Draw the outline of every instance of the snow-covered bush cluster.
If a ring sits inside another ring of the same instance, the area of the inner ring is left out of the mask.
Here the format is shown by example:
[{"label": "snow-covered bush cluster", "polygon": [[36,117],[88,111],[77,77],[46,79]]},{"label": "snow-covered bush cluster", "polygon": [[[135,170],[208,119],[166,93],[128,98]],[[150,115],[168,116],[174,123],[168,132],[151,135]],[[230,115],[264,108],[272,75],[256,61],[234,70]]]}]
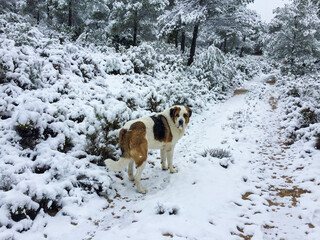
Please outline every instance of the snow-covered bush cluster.
[{"label": "snow-covered bush cluster", "polygon": [[236,70],[234,66],[229,63],[229,59],[225,58],[221,51],[214,46],[210,46],[207,51],[203,52],[195,61],[192,67],[191,71],[194,71],[198,79],[203,82],[203,81],[207,83],[209,89],[219,93],[223,92],[233,84],[238,83],[235,80],[236,74]]},{"label": "snow-covered bush cluster", "polygon": [[282,77],[282,86],[284,98],[283,98],[282,104],[286,111],[286,116],[282,123],[282,131],[287,138],[289,144],[299,140],[302,140],[306,142],[311,141],[316,142],[319,137],[320,131],[320,85],[319,74],[314,74],[312,75],[308,75],[296,78],[291,76]]},{"label": "snow-covered bush cluster", "polygon": [[142,44],[125,51],[116,52],[113,48],[94,46],[83,47],[80,43],[73,43],[57,38],[50,38],[37,28],[33,27],[18,15],[9,13],[0,16],[0,176],[0,228],[14,232],[27,230],[36,216],[48,214],[54,215],[59,211],[68,215],[68,205],[80,205],[88,199],[91,194],[107,195],[114,194],[108,175],[102,163],[105,158],[117,158],[119,151],[117,144],[118,129],[127,121],[155,111],[160,111],[174,104],[184,104],[193,107],[195,112],[204,107],[208,101],[225,98],[227,94],[245,78],[232,60],[224,57],[213,47],[206,53],[197,57],[194,67],[187,71],[185,66],[186,60],[182,55],[177,54],[175,49],[165,44]]}]

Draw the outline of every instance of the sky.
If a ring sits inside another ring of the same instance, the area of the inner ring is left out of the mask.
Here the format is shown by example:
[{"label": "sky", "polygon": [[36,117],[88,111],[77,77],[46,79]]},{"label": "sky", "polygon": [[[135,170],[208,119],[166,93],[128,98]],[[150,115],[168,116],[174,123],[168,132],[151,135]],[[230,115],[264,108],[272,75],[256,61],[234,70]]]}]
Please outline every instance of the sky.
[{"label": "sky", "polygon": [[254,3],[249,4],[248,7],[249,8],[257,11],[260,15],[262,20],[268,23],[269,23],[274,16],[273,12],[273,8],[274,9],[278,7],[283,7],[285,4],[291,2],[288,0],[255,0]]}]

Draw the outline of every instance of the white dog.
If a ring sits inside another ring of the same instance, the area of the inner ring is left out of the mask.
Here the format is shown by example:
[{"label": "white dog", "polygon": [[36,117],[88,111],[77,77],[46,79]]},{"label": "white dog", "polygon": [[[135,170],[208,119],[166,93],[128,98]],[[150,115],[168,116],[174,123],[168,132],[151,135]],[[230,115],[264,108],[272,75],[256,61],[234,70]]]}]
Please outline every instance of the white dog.
[{"label": "white dog", "polygon": [[[105,160],[105,163],[108,168],[114,171],[122,171],[129,163],[128,174],[130,180],[134,180],[139,193],[146,193],[147,189],[143,188],[140,183],[141,175],[147,161],[148,149],[160,149],[162,169],[166,171],[169,167],[171,173],[176,173],[177,171],[173,166],[173,153],[175,145],[179,139],[183,136],[190,117],[192,113],[191,109],[189,107],[179,106],[174,106],[160,113],[150,116],[141,118],[127,122],[120,131],[119,136],[119,143],[122,153],[119,161],[114,161],[110,159]],[[133,166],[135,162],[137,171],[134,177],[133,173]]]}]

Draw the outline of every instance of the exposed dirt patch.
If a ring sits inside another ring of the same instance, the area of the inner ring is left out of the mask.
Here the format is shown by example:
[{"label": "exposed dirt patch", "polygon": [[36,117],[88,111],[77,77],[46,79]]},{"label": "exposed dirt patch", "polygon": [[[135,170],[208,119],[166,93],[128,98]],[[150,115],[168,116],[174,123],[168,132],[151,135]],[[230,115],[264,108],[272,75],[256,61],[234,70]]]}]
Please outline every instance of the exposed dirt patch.
[{"label": "exposed dirt patch", "polygon": [[284,207],[284,204],[283,203],[279,203],[271,200],[269,198],[267,201],[269,205],[269,207],[274,206],[279,206]]},{"label": "exposed dirt patch", "polygon": [[242,194],[242,198],[243,200],[247,200],[251,201],[251,199],[247,198],[254,193],[250,192],[246,192],[243,196]]},{"label": "exposed dirt patch", "polygon": [[237,89],[236,91],[235,89],[233,96],[240,95],[247,93],[249,91],[246,89]]},{"label": "exposed dirt patch", "polygon": [[272,229],[276,227],[274,226],[266,225],[262,226],[266,229]]},{"label": "exposed dirt patch", "polygon": [[173,238],[173,235],[169,233],[167,233],[163,234],[164,237],[168,237]]},{"label": "exposed dirt patch", "polygon": [[289,177],[284,175],[280,177],[286,180],[285,182],[290,184],[293,183],[292,178],[293,177]]},{"label": "exposed dirt patch", "polygon": [[300,198],[302,194],[311,193],[310,191],[300,188],[299,188],[296,186],[295,186],[291,189],[284,189],[276,188],[271,191],[274,191],[278,193],[276,195],[281,197],[282,198],[287,197],[291,197],[292,205],[293,206],[297,206],[297,198]]},{"label": "exposed dirt patch", "polygon": [[272,109],[272,110],[276,110],[277,109],[278,99],[272,96],[269,98],[269,103]]},{"label": "exposed dirt patch", "polygon": [[237,226],[237,230],[241,233],[239,234],[232,232],[231,235],[235,235],[245,240],[251,240],[253,236],[254,235],[244,235],[244,231],[242,227],[241,229],[239,226]]},{"label": "exposed dirt patch", "polygon": [[271,85],[274,85],[276,83],[276,79],[277,78],[273,77],[266,82],[267,83]]},{"label": "exposed dirt patch", "polygon": [[315,226],[313,224],[309,223],[307,223],[308,227],[311,228],[315,228]]}]

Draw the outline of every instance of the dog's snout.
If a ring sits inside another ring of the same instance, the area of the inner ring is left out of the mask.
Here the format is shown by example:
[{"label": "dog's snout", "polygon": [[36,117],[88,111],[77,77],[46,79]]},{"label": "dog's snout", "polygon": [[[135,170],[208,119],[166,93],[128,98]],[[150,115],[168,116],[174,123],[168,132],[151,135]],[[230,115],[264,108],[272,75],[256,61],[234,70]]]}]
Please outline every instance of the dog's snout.
[{"label": "dog's snout", "polygon": [[184,123],[182,119],[180,119],[179,122],[179,126],[182,125],[183,127],[183,123]]}]

